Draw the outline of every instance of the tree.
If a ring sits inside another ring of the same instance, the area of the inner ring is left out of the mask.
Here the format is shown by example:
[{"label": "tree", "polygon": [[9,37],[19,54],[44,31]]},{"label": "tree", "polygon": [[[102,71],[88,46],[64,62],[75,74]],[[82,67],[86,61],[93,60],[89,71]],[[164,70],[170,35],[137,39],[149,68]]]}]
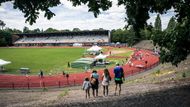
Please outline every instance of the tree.
[{"label": "tree", "polygon": [[80,31],[80,29],[78,28],[73,28],[73,31]]},{"label": "tree", "polygon": [[8,32],[1,30],[0,31],[0,46],[11,46],[12,44],[12,36],[11,38],[12,35]]},{"label": "tree", "polygon": [[170,19],[167,27],[166,30],[174,30],[174,28],[175,28],[177,23],[176,22],[174,17],[171,17]]},{"label": "tree", "polygon": [[135,33],[133,29],[133,27],[129,27],[131,28],[129,30],[125,29],[121,29],[113,30],[111,32],[111,42],[116,42],[114,43],[118,42],[122,43],[126,43],[130,46],[134,45],[137,41],[137,39],[135,35]]},{"label": "tree", "polygon": [[162,28],[161,22],[160,15],[158,14],[155,20],[154,26],[155,30],[160,30],[161,32]]},{"label": "tree", "polygon": [[68,29],[63,29],[65,30],[60,30],[60,32],[70,32],[70,30]]},{"label": "tree", "polygon": [[39,28],[37,28],[31,31],[33,33],[40,33],[41,32]]},{"label": "tree", "polygon": [[5,30],[4,28],[4,31],[12,34],[18,34],[23,32],[17,29],[6,28]]},{"label": "tree", "polygon": [[59,32],[59,30],[51,28],[46,29],[44,32],[47,33]]},{"label": "tree", "polygon": [[190,5],[189,7],[190,1],[188,0],[119,0],[119,5],[124,5],[126,9],[126,13],[128,17],[126,20],[127,21],[129,25],[133,25],[136,33],[138,36],[138,32],[146,26],[146,22],[149,18],[149,12],[153,13],[154,12],[162,14],[167,12],[169,9],[173,8],[176,13],[175,17],[176,17],[178,23],[174,29],[173,32],[163,32],[155,31],[159,33],[155,33],[152,38],[154,42],[155,45],[159,45],[161,48],[161,54],[160,59],[161,57],[161,62],[170,62],[175,65],[176,65],[187,57],[190,53],[190,45],[186,45],[190,43],[190,10]]},{"label": "tree", "polygon": [[118,29],[116,30],[111,32],[111,42],[116,42],[114,43],[118,42],[122,42],[121,38],[122,40],[123,30],[122,29]]},{"label": "tree", "polygon": [[[162,14],[167,13],[168,9],[172,9],[176,12],[175,19],[176,17],[178,23],[174,29],[174,32],[170,32],[164,33],[161,37],[157,35],[153,35],[158,37],[156,38],[158,39],[154,39],[154,44],[156,44],[160,45],[161,49],[161,61],[164,62],[172,62],[172,64],[176,65],[181,61],[185,59],[190,53],[190,45],[186,45],[190,43],[190,5],[189,7],[190,1],[188,0],[118,0],[118,5],[124,5],[126,10],[126,14],[127,16],[126,20],[128,24],[126,27],[130,26],[128,25],[133,25],[133,28],[135,32],[135,37],[138,39],[142,38],[141,37],[140,32],[146,25],[147,27],[147,21],[150,17],[149,18],[150,13],[157,13]],[[60,4],[60,0],[7,0],[0,0],[0,4],[4,2],[11,1],[12,1],[13,4],[15,9],[18,9],[24,13],[24,17],[26,18],[26,22],[30,22],[30,24],[31,24],[35,23],[41,11],[45,13],[44,17],[48,19],[52,18],[55,15],[49,8],[56,6]],[[73,4],[73,6],[77,6],[83,4],[87,5],[89,7],[89,11],[94,13],[94,15],[96,18],[99,13],[100,15],[100,10],[104,11],[109,9],[113,3],[109,0],[70,0]],[[151,37],[154,38],[156,37]]]},{"label": "tree", "polygon": [[0,19],[0,25],[2,30],[3,28],[3,26],[4,28],[6,24],[1,20]]},{"label": "tree", "polygon": [[92,31],[102,31],[106,29],[101,28],[97,28],[99,29],[92,29]]},{"label": "tree", "polygon": [[25,26],[23,29],[23,33],[30,33],[31,32],[29,28]]}]

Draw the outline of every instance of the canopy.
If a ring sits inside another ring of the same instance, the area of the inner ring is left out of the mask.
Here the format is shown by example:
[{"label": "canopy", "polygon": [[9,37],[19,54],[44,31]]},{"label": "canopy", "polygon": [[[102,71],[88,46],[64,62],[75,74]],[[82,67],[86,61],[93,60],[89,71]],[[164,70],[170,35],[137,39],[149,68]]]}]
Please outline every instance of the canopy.
[{"label": "canopy", "polygon": [[81,58],[76,61],[89,61],[94,62],[96,60],[93,58]]},{"label": "canopy", "polygon": [[76,46],[80,47],[83,45],[80,43],[74,43],[73,46],[75,46],[78,47]]},{"label": "canopy", "polygon": [[94,58],[96,59],[104,59],[108,56],[107,55],[99,54],[99,55]]},{"label": "canopy", "polygon": [[82,58],[78,59],[75,61],[71,63],[71,67],[74,68],[85,68],[83,69],[88,68],[92,68],[93,66],[93,64],[95,60],[94,58]]},{"label": "canopy", "polygon": [[90,47],[92,48],[87,49],[87,51],[98,51],[102,49],[102,48],[96,45],[94,46]]},{"label": "canopy", "polygon": [[116,42],[116,45],[119,45],[120,43],[121,42]]},{"label": "canopy", "polygon": [[9,61],[7,61],[0,59],[0,66],[6,65],[12,63]]}]

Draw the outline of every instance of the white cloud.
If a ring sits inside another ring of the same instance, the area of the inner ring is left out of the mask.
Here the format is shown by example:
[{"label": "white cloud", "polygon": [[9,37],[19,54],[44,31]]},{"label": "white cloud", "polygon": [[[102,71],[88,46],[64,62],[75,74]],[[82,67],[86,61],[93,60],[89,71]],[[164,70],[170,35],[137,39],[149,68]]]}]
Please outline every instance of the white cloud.
[{"label": "white cloud", "polygon": [[0,7],[0,11],[1,13],[5,12],[5,9],[2,7]]},{"label": "white cloud", "polygon": [[[60,30],[63,29],[68,29],[79,28],[83,30],[84,29],[90,29],[88,30],[102,28],[112,30],[110,29],[115,29],[122,28],[125,26],[126,22],[124,22],[124,18],[126,17],[125,13],[125,9],[124,6],[118,6],[117,4],[117,0],[112,0],[113,5],[112,6],[109,10],[103,12],[97,17],[99,18],[95,18],[92,12],[88,12],[88,7],[85,5],[83,5],[75,7],[72,6],[72,3],[66,0],[61,0],[62,4],[56,7],[51,8],[51,9],[56,15],[50,20],[46,20],[48,19],[44,18],[44,14],[42,11],[39,17],[36,21],[36,23],[31,26],[29,23],[25,23],[25,19],[23,14],[21,11],[13,9],[12,3],[8,2],[7,3],[3,3],[1,7],[0,8],[0,20],[2,20],[6,23],[6,27],[15,28],[22,30],[25,25],[31,29],[39,28],[44,30],[50,27],[55,28]],[[162,19],[163,26],[166,26],[167,20],[169,20],[169,16],[163,16]],[[150,19],[147,21],[154,23],[155,18],[156,14],[152,14]]]}]

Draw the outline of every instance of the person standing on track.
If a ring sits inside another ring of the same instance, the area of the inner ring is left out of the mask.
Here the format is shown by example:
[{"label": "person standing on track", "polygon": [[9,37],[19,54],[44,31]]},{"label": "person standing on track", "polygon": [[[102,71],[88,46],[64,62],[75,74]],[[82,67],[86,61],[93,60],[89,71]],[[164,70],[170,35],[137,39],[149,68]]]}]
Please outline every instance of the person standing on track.
[{"label": "person standing on track", "polygon": [[40,78],[43,78],[44,76],[44,74],[42,70],[41,69],[39,74]]},{"label": "person standing on track", "polygon": [[116,93],[118,85],[119,85],[119,96],[121,93],[121,84],[124,82],[122,81],[126,79],[125,78],[123,68],[118,64],[120,63],[117,63],[115,69],[114,67],[114,71],[115,77],[114,75],[115,83],[115,96],[116,94]]}]

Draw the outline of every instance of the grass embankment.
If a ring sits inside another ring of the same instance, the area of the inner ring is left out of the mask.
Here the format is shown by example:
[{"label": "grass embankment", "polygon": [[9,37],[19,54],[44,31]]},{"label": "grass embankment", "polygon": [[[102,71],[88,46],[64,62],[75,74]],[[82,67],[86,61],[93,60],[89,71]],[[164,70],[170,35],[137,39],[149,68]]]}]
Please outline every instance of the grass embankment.
[{"label": "grass embankment", "polygon": [[130,84],[133,83],[158,83],[167,81],[178,80],[188,78],[190,78],[190,70],[181,71],[169,70],[161,70],[157,69],[159,70],[155,70],[150,73],[147,75],[140,76],[139,78],[132,79],[125,82]]}]

